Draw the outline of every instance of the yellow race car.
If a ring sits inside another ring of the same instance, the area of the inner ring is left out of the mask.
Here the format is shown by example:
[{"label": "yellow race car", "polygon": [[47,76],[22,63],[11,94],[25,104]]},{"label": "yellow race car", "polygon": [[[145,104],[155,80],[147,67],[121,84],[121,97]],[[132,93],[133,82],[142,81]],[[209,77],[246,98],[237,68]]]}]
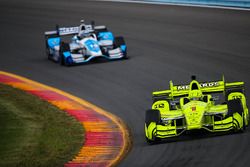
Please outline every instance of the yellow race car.
[{"label": "yellow race car", "polygon": [[210,132],[237,131],[244,131],[249,123],[249,114],[245,96],[244,93],[244,82],[239,82],[225,83],[223,76],[222,81],[206,82],[199,83],[193,75],[192,80],[189,85],[180,85],[174,86],[172,81],[170,81],[170,89],[161,91],[153,92],[153,102],[152,109],[146,111],[145,122],[145,132],[147,143],[153,143],[161,139],[179,136],[185,132],[200,129],[204,129]]}]

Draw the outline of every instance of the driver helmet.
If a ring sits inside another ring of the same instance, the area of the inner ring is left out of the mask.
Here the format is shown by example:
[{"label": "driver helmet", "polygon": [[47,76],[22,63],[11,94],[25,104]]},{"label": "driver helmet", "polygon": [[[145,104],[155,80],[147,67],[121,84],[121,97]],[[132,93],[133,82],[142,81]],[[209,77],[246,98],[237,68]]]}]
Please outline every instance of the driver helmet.
[{"label": "driver helmet", "polygon": [[78,38],[77,35],[74,35],[72,38],[73,43],[74,42],[77,42]]},{"label": "driver helmet", "polygon": [[201,90],[193,90],[189,92],[189,99],[194,100],[200,100],[202,98],[202,94]]},{"label": "driver helmet", "polygon": [[91,34],[89,30],[81,30],[78,35],[80,38],[84,38],[90,36]]}]

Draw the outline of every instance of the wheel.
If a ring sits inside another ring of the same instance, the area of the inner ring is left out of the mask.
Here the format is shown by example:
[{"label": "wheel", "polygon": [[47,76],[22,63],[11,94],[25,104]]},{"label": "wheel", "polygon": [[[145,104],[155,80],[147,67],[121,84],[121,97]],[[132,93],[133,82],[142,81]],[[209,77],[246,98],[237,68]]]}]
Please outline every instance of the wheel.
[{"label": "wheel", "polygon": [[59,36],[59,34],[52,34],[50,35],[45,35],[45,52],[47,56],[47,57],[50,61],[52,58],[52,54],[51,54],[49,49],[48,40],[51,38],[58,38]]},{"label": "wheel", "polygon": [[49,61],[51,59],[51,55],[49,49],[48,42],[48,38],[50,37],[46,36],[45,37],[45,49],[46,55]]},{"label": "wheel", "polygon": [[246,127],[245,123],[244,112],[244,111],[241,100],[237,98],[237,99],[230,100],[227,102],[228,108],[228,117],[233,116],[234,113],[238,112],[242,117],[243,125],[242,130],[244,131]]},{"label": "wheel", "polygon": [[155,124],[160,123],[160,111],[159,110],[155,110],[151,109],[146,111],[145,121],[147,128],[151,122],[155,122],[157,123]]},{"label": "wheel", "polygon": [[[115,37],[114,42],[114,47],[117,48],[123,45],[126,45],[124,38],[120,36],[121,37]],[[127,59],[128,58],[127,53],[127,48],[124,53],[124,58]]]},{"label": "wheel", "polygon": [[227,102],[228,108],[228,115],[231,116],[236,112],[238,112],[241,116],[243,112],[244,112],[241,100],[239,99],[232,99],[234,100],[230,100]]},{"label": "wheel", "polygon": [[59,62],[61,66],[62,64],[62,66],[65,65],[65,60],[63,54],[60,54]]},{"label": "wheel", "polygon": [[[145,122],[147,127],[149,126],[151,122],[155,122],[156,124],[160,123],[160,111],[158,110],[154,110],[150,109],[152,110],[148,110],[146,111]],[[154,135],[152,140],[151,140],[146,137],[146,140],[148,144],[153,144],[157,142],[158,141],[158,137],[157,139]]]},{"label": "wheel", "polygon": [[122,45],[126,45],[125,41],[123,37],[115,37],[114,44],[116,47],[120,47]]},{"label": "wheel", "polygon": [[68,65],[65,61],[65,59],[63,53],[69,51],[70,51],[70,47],[68,43],[62,42],[61,41],[60,48],[59,55],[60,53],[59,61],[61,65]]}]

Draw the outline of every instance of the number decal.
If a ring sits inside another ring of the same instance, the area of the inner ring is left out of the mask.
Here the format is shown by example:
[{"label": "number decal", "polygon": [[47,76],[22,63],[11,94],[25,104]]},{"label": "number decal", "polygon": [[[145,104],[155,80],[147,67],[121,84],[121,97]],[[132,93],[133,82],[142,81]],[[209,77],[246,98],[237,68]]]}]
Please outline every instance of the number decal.
[{"label": "number decal", "polygon": [[153,105],[155,106],[155,109],[162,108],[164,108],[164,103],[159,103],[161,104],[157,104]]},{"label": "number decal", "polygon": [[233,98],[231,99],[242,99],[242,95],[235,95],[231,97]]}]

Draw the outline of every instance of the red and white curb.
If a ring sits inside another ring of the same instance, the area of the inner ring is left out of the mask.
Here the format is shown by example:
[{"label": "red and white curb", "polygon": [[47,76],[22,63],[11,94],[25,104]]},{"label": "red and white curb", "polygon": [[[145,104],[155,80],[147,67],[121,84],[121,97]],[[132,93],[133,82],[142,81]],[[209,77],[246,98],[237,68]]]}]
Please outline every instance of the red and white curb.
[{"label": "red and white curb", "polygon": [[47,86],[42,84],[17,75],[1,71],[0,72],[0,83],[2,83],[25,91],[41,98],[42,99],[47,101],[53,105],[66,112],[70,115],[74,117],[82,124],[85,129],[85,142],[80,151],[74,158],[64,165],[66,167],[82,167],[89,166],[93,167],[112,166],[116,166],[123,158],[128,152],[131,146],[131,142],[129,136],[129,132],[126,127],[122,120],[110,113],[86,101],[62,91],[58,89]]}]

